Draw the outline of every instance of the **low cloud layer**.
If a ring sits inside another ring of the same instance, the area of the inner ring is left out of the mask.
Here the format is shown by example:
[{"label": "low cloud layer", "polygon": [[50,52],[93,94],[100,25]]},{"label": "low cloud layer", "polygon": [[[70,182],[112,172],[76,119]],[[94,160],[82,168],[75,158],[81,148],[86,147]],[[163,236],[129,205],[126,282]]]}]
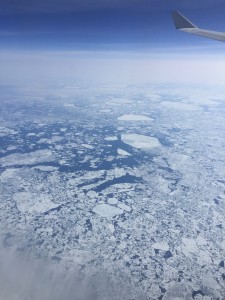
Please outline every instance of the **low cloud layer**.
[{"label": "low cloud layer", "polygon": [[79,272],[72,268],[72,266],[66,270],[62,265],[39,259],[25,258],[15,253],[9,253],[9,251],[1,250],[0,253],[0,299],[3,300],[73,300],[126,300],[130,299],[142,300],[147,299],[143,296],[136,295],[131,286],[128,286],[128,281],[125,277],[115,278],[107,273],[87,271],[86,278],[80,276]]}]

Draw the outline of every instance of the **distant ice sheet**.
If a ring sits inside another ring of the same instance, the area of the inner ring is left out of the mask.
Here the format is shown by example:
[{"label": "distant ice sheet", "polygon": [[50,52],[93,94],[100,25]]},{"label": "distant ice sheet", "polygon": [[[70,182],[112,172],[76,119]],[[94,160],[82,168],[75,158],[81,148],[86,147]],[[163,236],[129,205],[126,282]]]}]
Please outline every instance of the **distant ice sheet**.
[{"label": "distant ice sheet", "polygon": [[122,115],[124,116],[118,117],[119,122],[120,121],[153,121],[153,119],[146,116],[141,115],[127,114]]},{"label": "distant ice sheet", "polygon": [[135,134],[122,134],[121,136],[121,140],[125,143],[135,148],[146,150],[150,150],[150,149],[158,147],[161,145],[157,138],[143,135]]},{"label": "distant ice sheet", "polygon": [[4,167],[18,165],[30,165],[42,163],[55,161],[55,159],[53,155],[51,150],[45,149],[47,150],[38,150],[33,152],[22,154],[12,154],[5,157],[0,158],[0,165],[2,165]]}]

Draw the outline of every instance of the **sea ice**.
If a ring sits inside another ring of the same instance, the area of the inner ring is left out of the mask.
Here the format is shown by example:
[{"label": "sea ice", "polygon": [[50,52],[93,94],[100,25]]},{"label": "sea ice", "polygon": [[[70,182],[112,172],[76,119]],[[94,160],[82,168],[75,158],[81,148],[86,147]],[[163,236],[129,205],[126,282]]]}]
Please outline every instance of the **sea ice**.
[{"label": "sea ice", "polygon": [[164,251],[168,251],[169,250],[169,246],[167,242],[161,241],[163,242],[154,243],[153,246],[154,249],[158,249]]},{"label": "sea ice", "polygon": [[128,212],[132,211],[131,210],[131,208],[127,205],[123,203],[119,203],[118,206],[120,208]]},{"label": "sea ice", "polygon": [[90,150],[94,149],[94,147],[88,144],[81,144],[81,146],[85,148]]},{"label": "sea ice", "polygon": [[105,140],[108,141],[115,141],[119,139],[115,136],[108,136],[110,137],[106,137]]},{"label": "sea ice", "polygon": [[118,155],[126,156],[130,156],[131,154],[124,150],[120,149],[117,150]]},{"label": "sea ice", "polygon": [[157,138],[143,135],[135,134],[122,134],[121,136],[121,140],[125,143],[135,148],[146,150],[151,150],[149,149],[155,148],[160,146],[160,143]]},{"label": "sea ice", "polygon": [[16,169],[6,169],[5,172],[4,170],[0,176],[0,181],[4,182],[8,182],[6,181],[13,179],[11,178],[15,177],[15,172],[18,170]]},{"label": "sea ice", "polygon": [[33,152],[22,154],[12,154],[5,157],[0,158],[0,164],[4,167],[18,165],[29,165],[38,164],[46,162],[50,162],[55,161],[55,159],[53,155],[51,150],[45,149],[47,150],[38,150]]},{"label": "sea ice", "polygon": [[50,195],[42,194],[39,195],[34,193],[26,192],[18,192],[13,195],[13,199],[16,201],[17,207],[21,212],[33,214],[34,213],[42,213],[58,206],[58,204],[52,203]]},{"label": "sea ice", "polygon": [[93,210],[94,212],[102,216],[103,217],[112,219],[110,218],[113,218],[115,216],[123,213],[123,210],[117,207],[112,206],[107,204],[99,204],[97,205],[93,208]]},{"label": "sea ice", "polygon": [[118,120],[121,121],[153,121],[153,119],[146,116],[140,115],[128,114],[126,114],[120,117],[118,117]]},{"label": "sea ice", "polygon": [[163,106],[170,109],[174,109],[188,111],[195,111],[202,110],[202,108],[198,105],[197,105],[190,103],[177,102],[167,101],[162,101],[161,104]]}]

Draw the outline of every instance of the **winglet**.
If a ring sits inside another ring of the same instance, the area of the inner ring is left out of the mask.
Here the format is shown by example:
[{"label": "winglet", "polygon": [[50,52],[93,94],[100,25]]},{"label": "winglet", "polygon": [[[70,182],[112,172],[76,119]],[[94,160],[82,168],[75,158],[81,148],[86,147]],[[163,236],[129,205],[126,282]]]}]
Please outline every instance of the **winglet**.
[{"label": "winglet", "polygon": [[196,26],[181,14],[177,11],[172,11],[171,13],[176,29],[194,28],[198,28]]}]

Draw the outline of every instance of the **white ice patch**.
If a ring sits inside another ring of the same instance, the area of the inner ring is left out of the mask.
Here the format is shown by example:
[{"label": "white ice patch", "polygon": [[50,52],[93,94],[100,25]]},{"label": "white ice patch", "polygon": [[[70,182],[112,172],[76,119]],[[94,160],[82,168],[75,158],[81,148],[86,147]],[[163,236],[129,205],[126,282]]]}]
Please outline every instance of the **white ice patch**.
[{"label": "white ice patch", "polygon": [[198,247],[195,239],[186,238],[182,238],[183,248],[187,252],[193,253],[197,253],[198,251]]},{"label": "white ice patch", "polygon": [[22,154],[12,154],[5,157],[0,158],[0,165],[2,165],[4,167],[18,165],[29,165],[38,164],[42,163],[55,161],[55,159],[52,153],[52,151],[48,150],[36,150],[38,151]]},{"label": "white ice patch", "polygon": [[16,202],[18,208],[21,212],[26,213],[32,214],[35,213],[43,213],[49,210],[58,206],[58,204],[56,204],[51,201],[51,197],[50,195],[42,194],[38,194],[27,192],[18,192],[13,195],[13,198]]},{"label": "white ice patch", "polygon": [[108,141],[115,141],[119,139],[115,136],[108,136],[110,137],[106,137],[105,140]]},{"label": "white ice patch", "polygon": [[158,147],[161,145],[158,139],[157,138],[143,135],[135,134],[122,134],[121,136],[121,140],[125,143],[135,148],[146,150],[150,150],[150,149]]},{"label": "white ice patch", "polygon": [[109,204],[116,205],[118,202],[119,201],[115,198],[109,198],[108,201]]},{"label": "white ice patch", "polygon": [[128,212],[132,211],[131,210],[131,208],[127,205],[123,203],[119,203],[118,206],[120,208]]},{"label": "white ice patch", "polygon": [[9,135],[14,135],[18,133],[14,130],[6,127],[0,127],[0,135],[1,137]]},{"label": "white ice patch", "polygon": [[130,104],[134,102],[128,99],[122,98],[114,98],[116,99],[111,99],[111,101],[109,102],[104,103],[107,105],[114,106],[116,106],[126,104]]},{"label": "white ice patch", "polygon": [[155,243],[153,244],[153,248],[156,249],[164,251],[168,251],[169,250],[169,246],[167,242],[163,241],[161,242]]},{"label": "white ice patch", "polygon": [[58,168],[57,167],[49,166],[36,166],[33,168],[44,172],[52,172],[58,170]]},{"label": "white ice patch", "polygon": [[9,151],[16,150],[17,148],[18,147],[11,145],[13,146],[8,146],[7,149]]},{"label": "white ice patch", "polygon": [[120,149],[117,150],[118,155],[126,156],[130,156],[131,154],[124,150]]},{"label": "white ice patch", "polygon": [[93,209],[93,211],[103,217],[111,219],[112,218],[117,215],[119,215],[123,213],[123,210],[121,209],[120,208],[105,204],[97,204]]},{"label": "white ice patch", "polygon": [[220,287],[217,281],[213,278],[211,274],[207,274],[203,280],[202,284],[203,284],[204,287],[214,290],[220,290]]},{"label": "white ice patch", "polygon": [[64,103],[64,107],[67,108],[77,108],[74,104],[70,103]]},{"label": "white ice patch", "polygon": [[112,111],[109,109],[102,109],[98,111],[101,111],[99,112],[106,113],[110,113]]},{"label": "white ice patch", "polygon": [[128,114],[126,114],[120,117],[118,117],[118,120],[121,121],[153,121],[153,119],[146,116],[140,115]]},{"label": "white ice patch", "polygon": [[15,177],[15,172],[18,170],[16,169],[6,169],[5,172],[4,170],[0,176],[0,181],[2,182],[6,182],[14,177]]},{"label": "white ice patch", "polygon": [[174,109],[188,111],[198,111],[203,109],[199,106],[191,103],[175,102],[169,101],[164,101],[160,103],[162,104],[161,105],[165,107],[171,109],[169,108]]},{"label": "white ice patch", "polygon": [[108,227],[111,233],[113,234],[115,232],[115,228],[113,224],[108,224]]},{"label": "white ice patch", "polygon": [[41,138],[37,143],[39,144],[48,143],[49,139],[45,138]]},{"label": "white ice patch", "polygon": [[94,147],[88,144],[81,144],[81,146],[85,148],[90,150],[94,149]]}]

